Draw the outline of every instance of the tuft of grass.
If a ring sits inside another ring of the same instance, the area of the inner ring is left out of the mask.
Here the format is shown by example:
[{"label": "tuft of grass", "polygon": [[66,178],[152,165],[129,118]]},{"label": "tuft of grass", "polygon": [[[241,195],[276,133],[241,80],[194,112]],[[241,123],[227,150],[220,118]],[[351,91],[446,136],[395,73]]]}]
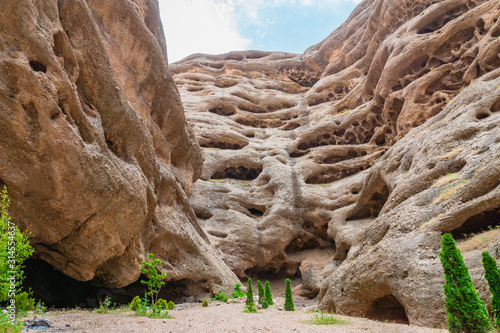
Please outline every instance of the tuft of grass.
[{"label": "tuft of grass", "polygon": [[460,177],[460,175],[457,171],[457,173],[449,173],[444,176],[440,177],[434,184],[433,186],[436,187],[440,187],[450,183],[456,180]]},{"label": "tuft of grass", "polygon": [[463,148],[458,148],[440,157],[440,159],[445,161],[450,160],[457,156],[459,153],[463,151]]},{"label": "tuft of grass", "polygon": [[457,183],[449,185],[445,189],[441,191],[439,195],[432,203],[432,204],[436,205],[443,202],[447,200],[455,194],[456,192],[467,184],[469,180],[465,179]]},{"label": "tuft of grass", "polygon": [[335,318],[332,314],[327,314],[324,312],[320,312],[322,313],[314,313],[311,320],[304,323],[307,323],[313,325],[340,325],[349,324],[349,322],[339,319]]},{"label": "tuft of grass", "polygon": [[224,179],[210,179],[207,181],[211,182],[218,183],[224,183],[227,181]]},{"label": "tuft of grass", "polygon": [[424,223],[419,227],[419,231],[420,231],[435,223],[438,220],[445,214],[441,213],[439,214],[428,221]]}]

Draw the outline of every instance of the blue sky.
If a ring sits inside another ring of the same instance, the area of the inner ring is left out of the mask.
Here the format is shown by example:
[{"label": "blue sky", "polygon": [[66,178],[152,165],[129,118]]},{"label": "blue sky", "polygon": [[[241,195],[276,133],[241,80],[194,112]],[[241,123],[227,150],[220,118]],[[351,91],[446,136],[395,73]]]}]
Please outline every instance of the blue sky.
[{"label": "blue sky", "polygon": [[306,48],[319,42],[346,20],[360,0],[177,0],[159,0],[161,15],[167,41],[168,54],[170,63],[177,61],[193,53],[219,54],[238,50],[249,50],[280,51],[298,53],[302,53]]}]

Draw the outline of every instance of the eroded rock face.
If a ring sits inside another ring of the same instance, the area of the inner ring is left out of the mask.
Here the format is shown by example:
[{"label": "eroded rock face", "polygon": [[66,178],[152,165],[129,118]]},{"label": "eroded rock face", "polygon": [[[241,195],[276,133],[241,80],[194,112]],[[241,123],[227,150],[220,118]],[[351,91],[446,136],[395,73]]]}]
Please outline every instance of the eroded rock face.
[{"label": "eroded rock face", "polygon": [[[216,56],[194,55],[170,66],[187,112],[205,156],[201,178],[196,184],[191,202],[200,223],[223,254],[225,261],[238,276],[267,273],[293,275],[298,271],[307,276],[301,293],[313,297],[320,290],[321,306],[338,312],[429,326],[445,326],[442,289],[444,280],[438,257],[441,232],[452,231],[459,237],[462,233],[483,232],[498,225],[500,202],[498,172],[500,81],[500,5],[498,1],[436,0],[402,1],[366,0],[358,6],[348,20],[321,43],[310,48],[302,55],[248,51]],[[481,275],[480,252],[483,248],[491,251],[500,238],[495,234],[488,234],[485,241],[464,240],[460,245],[485,300],[489,298]],[[334,253],[327,262],[312,262],[306,254],[311,248]]]},{"label": "eroded rock face", "polygon": [[166,64],[166,49],[156,1],[141,0],[103,1],[54,0],[37,2],[4,1],[0,22],[0,90],[1,117],[0,126],[0,183],[7,185],[12,199],[11,214],[21,227],[30,231],[37,256],[72,278],[82,281],[92,281],[106,286],[121,287],[136,281],[140,274],[141,263],[151,251],[163,260],[162,270],[168,273],[168,279],[181,280],[215,291],[230,288],[236,280],[234,275],[220,259],[197,222],[188,200],[192,192],[192,184],[200,175],[202,159],[201,152],[192,131],[186,122],[178,92]]}]

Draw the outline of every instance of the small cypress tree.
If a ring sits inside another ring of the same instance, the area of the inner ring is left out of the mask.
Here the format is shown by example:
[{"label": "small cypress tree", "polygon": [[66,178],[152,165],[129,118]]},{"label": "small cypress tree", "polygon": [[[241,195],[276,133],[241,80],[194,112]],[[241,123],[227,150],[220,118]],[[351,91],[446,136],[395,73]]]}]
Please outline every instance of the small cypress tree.
[{"label": "small cypress tree", "polygon": [[260,280],[257,281],[258,287],[258,294],[259,298],[258,303],[261,304],[262,304],[263,300],[264,300],[265,294],[264,288]]},{"label": "small cypress tree", "polygon": [[270,287],[269,281],[266,281],[265,288],[265,298],[267,302],[268,306],[273,305],[273,299]]},{"label": "small cypress tree", "polygon": [[444,292],[445,296],[445,305],[448,322],[448,328],[451,333],[465,332],[466,333],[480,333],[490,331],[491,325],[486,307],[484,303],[475,289],[462,256],[451,234],[444,234],[442,238],[442,248],[439,256],[443,267],[445,278]]},{"label": "small cypress tree", "polygon": [[265,298],[262,302],[262,307],[263,309],[267,309],[269,306],[266,299]]},{"label": "small cypress tree", "polygon": [[287,311],[295,311],[295,308],[292,295],[291,286],[291,282],[289,278],[286,279],[285,296],[285,300],[284,309]]},{"label": "small cypress tree", "polygon": [[249,277],[248,282],[247,297],[246,301],[246,305],[251,305],[251,304],[255,305],[253,297],[253,294],[252,281]]},{"label": "small cypress tree", "polygon": [[491,307],[495,317],[495,322],[498,328],[500,325],[500,271],[497,266],[496,260],[487,252],[482,252],[482,262],[484,267],[485,273],[485,277],[489,285],[489,288],[492,295],[491,302]]}]

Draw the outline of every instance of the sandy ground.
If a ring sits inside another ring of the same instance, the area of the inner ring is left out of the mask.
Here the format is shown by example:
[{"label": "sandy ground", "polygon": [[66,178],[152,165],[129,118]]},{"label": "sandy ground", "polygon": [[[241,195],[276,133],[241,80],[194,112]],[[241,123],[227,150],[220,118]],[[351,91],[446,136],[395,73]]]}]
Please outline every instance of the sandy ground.
[{"label": "sandy ground", "polygon": [[[191,307],[180,310],[169,311],[173,318],[169,319],[151,319],[144,317],[136,317],[133,312],[123,310],[119,311],[115,310],[107,314],[98,314],[94,311],[58,311],[50,312],[42,317],[52,320],[52,326],[42,332],[94,332],[99,333],[122,332],[168,332],[193,332],[197,333],[210,332],[288,332],[378,332],[382,333],[399,332],[448,332],[445,330],[431,329],[398,324],[377,322],[372,320],[335,315],[335,318],[341,319],[347,322],[346,324],[328,325],[313,325],[306,323],[314,314],[303,309],[293,312],[279,311],[277,305],[254,314],[243,313],[244,304],[238,303],[228,304],[215,301],[205,308],[199,303],[194,303]],[[29,329],[28,332],[40,332],[40,330]]]}]

